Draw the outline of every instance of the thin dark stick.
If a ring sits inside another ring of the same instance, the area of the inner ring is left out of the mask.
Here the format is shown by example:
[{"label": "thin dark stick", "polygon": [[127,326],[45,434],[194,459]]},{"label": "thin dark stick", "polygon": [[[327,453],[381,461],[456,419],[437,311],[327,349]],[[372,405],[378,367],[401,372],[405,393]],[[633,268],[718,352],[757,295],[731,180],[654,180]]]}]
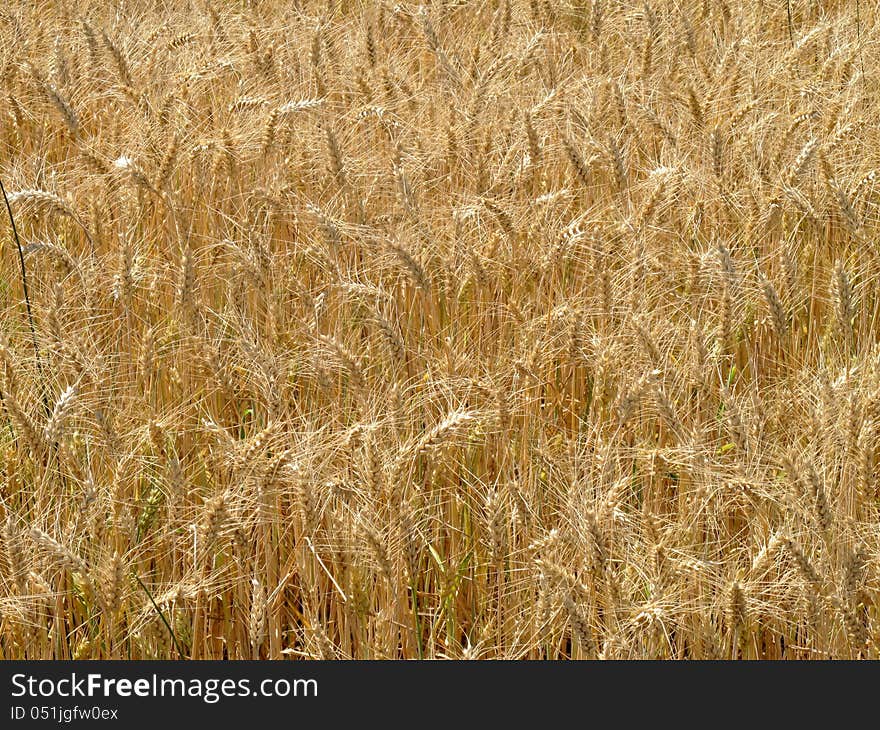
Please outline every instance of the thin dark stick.
[{"label": "thin dark stick", "polygon": [[30,329],[32,336],[38,370],[42,381],[42,369],[39,350],[32,311],[29,294],[23,250],[21,244],[11,207],[5,188],[0,179],[0,192],[2,192],[18,252],[21,270],[21,278],[29,324]]},{"label": "thin dark stick", "polygon": [[787,0],[787,10],[788,28],[790,40],[791,44],[794,45],[793,34],[793,27],[791,11],[791,0]]},{"label": "thin dark stick", "polygon": [[181,659],[185,659],[186,656],[169,622],[163,612],[159,607],[147,587],[141,580],[137,574],[133,572],[132,576],[147,595],[151,603],[157,612],[162,622],[168,630],[175,646]]},{"label": "thin dark stick", "polygon": [[861,37],[860,26],[860,0],[856,0],[856,18],[857,36],[857,40],[859,48],[860,64],[860,69],[863,76],[864,76],[864,65],[863,58]]}]

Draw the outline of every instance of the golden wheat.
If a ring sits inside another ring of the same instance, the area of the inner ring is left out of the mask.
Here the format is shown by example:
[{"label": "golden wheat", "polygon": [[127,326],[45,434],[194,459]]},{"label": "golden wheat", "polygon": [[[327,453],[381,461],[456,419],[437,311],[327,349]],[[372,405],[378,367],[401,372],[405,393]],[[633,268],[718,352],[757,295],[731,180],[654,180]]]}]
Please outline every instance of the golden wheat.
[{"label": "golden wheat", "polygon": [[783,4],[604,0],[476,3],[304,2],[201,3],[193,15],[151,2],[124,3],[112,10],[93,0],[39,5],[15,0],[0,11],[0,176],[9,198],[0,232],[0,658],[286,658],[879,658],[880,650],[880,500],[877,441],[880,418],[880,270],[876,59],[880,29],[876,7],[833,1]]}]

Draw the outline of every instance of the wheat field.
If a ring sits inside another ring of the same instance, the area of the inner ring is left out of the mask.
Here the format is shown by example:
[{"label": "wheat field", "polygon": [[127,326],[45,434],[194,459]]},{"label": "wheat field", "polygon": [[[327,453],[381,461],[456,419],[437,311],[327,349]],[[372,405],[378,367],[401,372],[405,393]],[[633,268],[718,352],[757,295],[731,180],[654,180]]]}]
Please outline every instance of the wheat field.
[{"label": "wheat field", "polygon": [[867,0],[666,0],[371,2],[10,0],[0,12],[0,177],[7,195],[0,212],[0,658],[387,659],[766,659],[877,658],[880,653],[880,291],[878,4]]}]

